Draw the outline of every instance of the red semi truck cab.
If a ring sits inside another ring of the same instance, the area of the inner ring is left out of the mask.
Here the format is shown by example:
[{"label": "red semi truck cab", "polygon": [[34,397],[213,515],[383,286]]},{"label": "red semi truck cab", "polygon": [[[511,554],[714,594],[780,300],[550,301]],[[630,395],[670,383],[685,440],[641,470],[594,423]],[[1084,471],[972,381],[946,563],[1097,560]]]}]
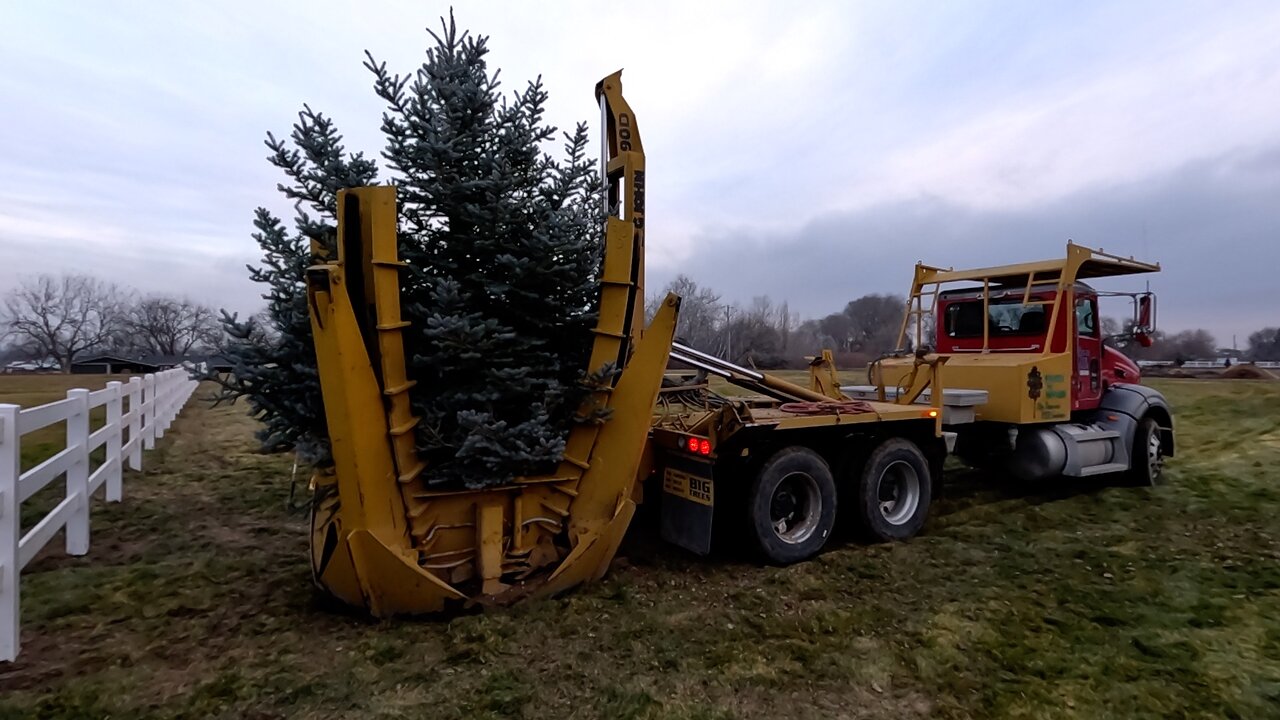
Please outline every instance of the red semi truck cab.
[{"label": "red semi truck cab", "polygon": [[[1026,480],[1127,473],[1141,482],[1155,483],[1174,448],[1172,412],[1159,390],[1140,384],[1139,367],[1110,344],[1117,341],[1147,344],[1153,330],[1154,296],[1149,292],[1122,293],[1099,291],[1085,281],[1158,272],[1160,266],[1069,243],[1063,258],[966,270],[917,264],[897,348],[873,362],[868,374],[870,385],[843,388],[856,397],[882,397],[913,393],[922,399],[940,388],[920,389],[914,369],[922,359],[936,355],[942,362],[940,386],[944,406],[969,401],[973,412],[944,414],[944,424],[954,436],[957,454],[983,465],[1004,467]],[[1099,298],[1118,295],[1132,300],[1133,316],[1116,338],[1103,338]]]},{"label": "red semi truck cab", "polygon": [[[935,344],[938,353],[950,355],[984,352],[1003,353],[1065,352],[1072,343],[1071,411],[1096,410],[1106,390],[1117,383],[1139,383],[1141,374],[1137,364],[1115,348],[1104,344],[1098,305],[1099,293],[1082,281],[1068,288],[1069,302],[1056,302],[1059,290],[1055,283],[1045,283],[1032,286],[1029,293],[1025,287],[990,288],[984,308],[983,288],[947,290],[939,293]],[[1058,314],[1050,337],[1050,313]]]}]

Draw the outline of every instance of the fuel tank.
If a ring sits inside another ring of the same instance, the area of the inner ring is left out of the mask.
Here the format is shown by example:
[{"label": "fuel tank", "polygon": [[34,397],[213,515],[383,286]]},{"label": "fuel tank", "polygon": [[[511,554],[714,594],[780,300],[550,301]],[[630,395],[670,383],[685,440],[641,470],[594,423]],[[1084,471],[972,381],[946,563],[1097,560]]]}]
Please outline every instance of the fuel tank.
[{"label": "fuel tank", "polygon": [[1132,419],[1124,417],[1105,424],[1066,423],[1048,426],[1018,428],[1013,452],[1006,461],[1006,468],[1021,480],[1032,481],[1061,476],[1078,477],[1125,470],[1129,467],[1129,439],[1132,433],[1127,426],[1132,424]]}]

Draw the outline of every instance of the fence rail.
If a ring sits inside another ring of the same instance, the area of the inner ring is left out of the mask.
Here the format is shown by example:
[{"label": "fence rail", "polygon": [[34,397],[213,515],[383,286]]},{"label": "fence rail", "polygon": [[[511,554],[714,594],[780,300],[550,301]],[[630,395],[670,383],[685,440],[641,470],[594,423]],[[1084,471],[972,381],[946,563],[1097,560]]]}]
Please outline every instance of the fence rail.
[{"label": "fence rail", "polygon": [[[102,390],[70,389],[65,399],[30,408],[0,403],[0,661],[13,661],[19,652],[20,600],[20,572],[59,532],[65,528],[65,552],[71,555],[86,555],[90,542],[90,499],[102,487],[108,502],[120,502],[123,494],[123,469],[142,470],[143,451],[153,448],[156,439],[162,437],[197,385],[183,367],[132,379],[127,383],[112,380]],[[23,435],[64,422],[67,440],[63,449],[26,471],[21,470],[21,444]],[[21,526],[21,505],[60,476],[65,478],[65,494],[58,504],[25,533]],[[90,412],[105,406],[105,424],[91,432]],[[91,454],[104,447],[102,463],[91,470]]]},{"label": "fence rail", "polygon": [[[1230,364],[1225,360],[1220,359],[1216,360],[1192,360],[1183,362],[1179,367],[1194,369],[1200,369],[1223,368],[1236,365],[1250,365],[1261,368],[1273,369],[1280,368],[1280,362],[1274,361],[1245,361],[1233,360]],[[1141,367],[1169,367],[1178,366],[1177,362],[1173,360],[1138,360],[1137,364]]]}]

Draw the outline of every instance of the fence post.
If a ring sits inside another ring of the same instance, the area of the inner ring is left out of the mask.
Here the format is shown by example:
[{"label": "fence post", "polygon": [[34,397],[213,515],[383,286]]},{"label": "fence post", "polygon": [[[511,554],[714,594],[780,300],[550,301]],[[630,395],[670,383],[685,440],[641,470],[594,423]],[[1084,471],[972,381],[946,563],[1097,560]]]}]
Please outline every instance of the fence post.
[{"label": "fence post", "polygon": [[106,501],[119,503],[122,499],[122,475],[123,471],[122,448],[123,429],[122,424],[122,382],[110,380],[107,384],[108,394],[108,401],[106,405],[106,421],[108,426],[112,428],[107,437],[105,463],[108,467],[106,481]]},{"label": "fence post", "polygon": [[141,406],[143,410],[143,425],[142,429],[143,447],[146,451],[154,448],[155,440],[155,398],[156,380],[154,374],[149,373],[144,376],[143,389],[143,401]]},{"label": "fence post", "polygon": [[166,372],[164,379],[164,389],[162,395],[164,399],[164,407],[162,428],[167,431],[171,425],[173,417],[176,413],[175,402],[175,389],[173,371],[172,369]]},{"label": "fence post", "polygon": [[156,404],[155,417],[155,439],[163,438],[167,426],[169,392],[168,379],[165,372],[155,374],[155,400]]},{"label": "fence post", "polygon": [[176,413],[175,400],[175,385],[174,381],[173,370],[170,370],[165,379],[165,420],[164,427],[166,431],[171,427],[173,418]]},{"label": "fence post", "polygon": [[73,461],[66,472],[66,497],[74,498],[73,511],[67,521],[65,529],[66,553],[70,555],[86,555],[89,548],[89,508],[88,485],[89,453],[88,447],[89,429],[89,390],[82,388],[68,390],[67,397],[74,401],[73,410],[66,422],[67,448],[75,448]]},{"label": "fence post", "polygon": [[18,555],[20,536],[20,521],[18,495],[18,483],[20,476],[20,458],[18,424],[19,405],[0,404],[0,661],[10,662],[16,659],[20,646],[19,628],[20,620],[19,601],[20,597]]},{"label": "fence post", "polygon": [[142,423],[142,379],[136,376],[131,378],[128,384],[129,406],[130,413],[128,438],[130,442],[129,465],[132,470],[142,471],[142,443],[140,439]]},{"label": "fence post", "polygon": [[175,421],[185,404],[187,397],[185,392],[187,386],[186,375],[188,372],[185,367],[179,366],[175,371],[175,375],[173,379],[173,410],[170,422]]}]

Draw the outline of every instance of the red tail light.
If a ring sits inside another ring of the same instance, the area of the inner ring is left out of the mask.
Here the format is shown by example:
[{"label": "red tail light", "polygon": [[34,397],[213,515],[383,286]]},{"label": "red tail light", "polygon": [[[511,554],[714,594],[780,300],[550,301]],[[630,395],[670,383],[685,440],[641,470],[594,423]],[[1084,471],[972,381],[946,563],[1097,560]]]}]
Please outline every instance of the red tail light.
[{"label": "red tail light", "polygon": [[703,439],[695,437],[688,437],[684,445],[689,452],[706,456],[711,454],[711,445],[708,439]]}]

